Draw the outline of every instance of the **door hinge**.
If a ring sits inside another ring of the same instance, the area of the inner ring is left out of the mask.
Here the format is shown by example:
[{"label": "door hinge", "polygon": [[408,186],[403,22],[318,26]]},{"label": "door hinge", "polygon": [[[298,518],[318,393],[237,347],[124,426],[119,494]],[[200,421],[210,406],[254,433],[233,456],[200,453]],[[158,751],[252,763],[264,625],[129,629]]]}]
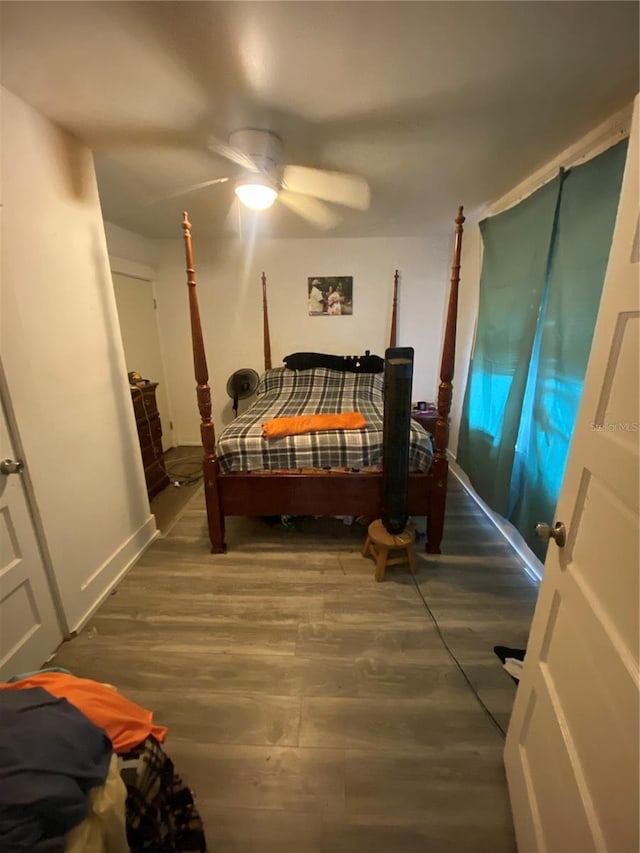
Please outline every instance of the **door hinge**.
[{"label": "door hinge", "polygon": [[169,423],[169,427],[172,431],[173,429],[173,423],[170,419]]},{"label": "door hinge", "polygon": [[155,298],[153,298],[153,304],[154,310],[157,310],[157,302]]}]

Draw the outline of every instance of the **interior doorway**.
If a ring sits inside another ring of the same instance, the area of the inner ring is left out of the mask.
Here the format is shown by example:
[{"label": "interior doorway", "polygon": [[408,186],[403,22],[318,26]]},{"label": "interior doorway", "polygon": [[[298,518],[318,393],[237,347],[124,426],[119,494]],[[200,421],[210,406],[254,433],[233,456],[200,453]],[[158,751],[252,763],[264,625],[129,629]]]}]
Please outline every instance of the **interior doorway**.
[{"label": "interior doorway", "polygon": [[174,445],[171,413],[168,398],[162,352],[157,322],[157,309],[152,280],[112,270],[112,277],[126,363],[127,372],[137,371],[144,379],[159,383],[156,392],[156,401],[162,427],[162,444],[165,451]]}]

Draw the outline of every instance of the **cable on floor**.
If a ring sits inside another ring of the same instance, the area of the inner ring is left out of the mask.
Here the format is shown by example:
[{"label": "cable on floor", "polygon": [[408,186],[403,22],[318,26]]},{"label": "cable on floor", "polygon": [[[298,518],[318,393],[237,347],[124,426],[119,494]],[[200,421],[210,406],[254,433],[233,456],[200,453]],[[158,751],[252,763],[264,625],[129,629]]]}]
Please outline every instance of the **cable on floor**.
[{"label": "cable on floor", "polygon": [[506,733],[480,696],[478,692],[464,670],[460,662],[450,647],[445,638],[439,624],[428,603],[419,585],[416,577],[412,575],[413,582],[434,625],[438,635],[444,647],[454,663],[464,678],[479,704],[501,734],[504,739],[506,737]]},{"label": "cable on floor", "polygon": [[[166,459],[162,459],[162,466],[169,477],[172,485],[177,487],[189,485],[196,483],[202,478],[202,455],[173,459],[168,465]],[[178,470],[178,466],[182,466],[185,463],[196,470],[185,472]]]},{"label": "cable on floor", "polygon": [[[173,460],[172,465],[167,465],[165,460],[163,454],[158,454],[153,439],[153,430],[150,417],[146,406],[146,402],[143,387],[130,384],[130,389],[138,392],[149,434],[152,441],[151,445],[155,462],[158,466],[168,477],[172,486],[177,487],[191,485],[197,483],[202,477],[202,456],[190,456]],[[185,462],[195,464],[194,460],[198,460],[198,465],[199,471],[191,474],[182,474],[175,471],[175,464],[179,465]]]}]

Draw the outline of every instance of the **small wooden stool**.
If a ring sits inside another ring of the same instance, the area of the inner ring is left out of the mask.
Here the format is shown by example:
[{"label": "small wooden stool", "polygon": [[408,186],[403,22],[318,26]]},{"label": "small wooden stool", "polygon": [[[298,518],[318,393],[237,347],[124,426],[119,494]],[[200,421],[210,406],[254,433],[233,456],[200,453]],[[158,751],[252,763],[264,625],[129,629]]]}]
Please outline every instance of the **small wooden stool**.
[{"label": "small wooden stool", "polygon": [[[417,569],[414,543],[415,541],[415,528],[409,524],[400,534],[394,535],[390,534],[383,525],[382,520],[378,519],[372,522],[368,528],[368,534],[362,550],[362,556],[372,556],[376,559],[375,579],[378,583],[384,580],[386,567],[407,561],[411,574],[416,574]],[[390,552],[404,550],[404,556],[389,558]]]}]

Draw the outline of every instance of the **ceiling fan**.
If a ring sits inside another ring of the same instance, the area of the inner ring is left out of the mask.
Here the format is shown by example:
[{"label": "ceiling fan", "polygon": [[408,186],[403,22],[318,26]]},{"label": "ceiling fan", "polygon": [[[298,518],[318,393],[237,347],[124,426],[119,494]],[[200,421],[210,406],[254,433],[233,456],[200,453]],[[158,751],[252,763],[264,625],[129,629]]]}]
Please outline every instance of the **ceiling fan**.
[{"label": "ceiling fan", "polygon": [[254,211],[267,210],[277,200],[303,219],[322,229],[332,229],[343,219],[327,202],[365,211],[370,204],[370,190],[366,180],[357,175],[286,164],[281,137],[268,129],[245,128],[232,132],[227,144],[214,137],[208,139],[209,150],[227,159],[241,168],[240,176],[217,178],[182,188],[164,198],[172,198],[217,184],[234,181],[235,194],[243,205]]}]

